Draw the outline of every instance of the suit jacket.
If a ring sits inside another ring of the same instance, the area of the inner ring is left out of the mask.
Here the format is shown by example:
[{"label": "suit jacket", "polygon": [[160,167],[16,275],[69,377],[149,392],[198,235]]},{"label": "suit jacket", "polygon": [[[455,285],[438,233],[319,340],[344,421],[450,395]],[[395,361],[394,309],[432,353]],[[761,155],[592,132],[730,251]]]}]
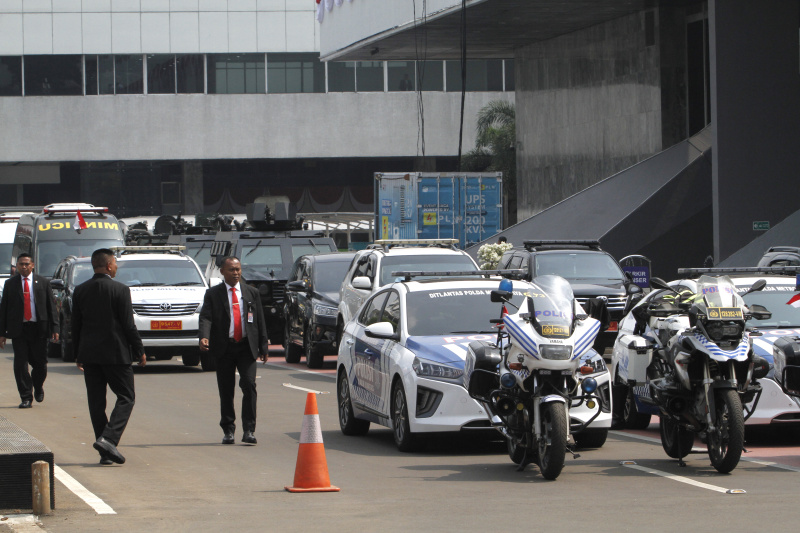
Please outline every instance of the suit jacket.
[{"label": "suit jacket", "polygon": [[[231,312],[228,300],[226,284],[222,282],[206,291],[199,321],[199,338],[209,338],[210,353],[216,357],[222,356],[228,343],[231,320]],[[244,307],[244,319],[243,324],[249,347],[254,359],[260,355],[268,353],[268,338],[260,296],[254,288],[240,281],[240,285]],[[249,322],[247,318],[251,311],[254,317],[253,322]]]},{"label": "suit jacket", "polygon": [[72,336],[77,362],[95,364],[130,364],[144,353],[142,341],[134,322],[133,311],[129,287],[112,279],[104,274],[95,274],[92,278],[76,287],[73,297],[72,326]]},{"label": "suit jacket", "polygon": [[[24,306],[23,285],[21,275],[17,274],[5,281],[2,299],[0,303],[0,336],[12,339],[21,337],[24,318]],[[34,301],[39,336],[48,337],[53,333],[59,333],[58,315],[54,296],[47,279],[34,273],[32,277],[32,294]]]}]

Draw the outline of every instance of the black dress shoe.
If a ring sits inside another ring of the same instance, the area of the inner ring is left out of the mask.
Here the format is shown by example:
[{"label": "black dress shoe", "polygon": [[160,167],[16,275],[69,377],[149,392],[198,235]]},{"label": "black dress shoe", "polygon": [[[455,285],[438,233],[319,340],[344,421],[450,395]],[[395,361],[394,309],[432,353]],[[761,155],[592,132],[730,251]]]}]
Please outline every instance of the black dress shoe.
[{"label": "black dress shoe", "polygon": [[233,444],[235,443],[234,434],[231,432],[226,432],[222,440],[222,444]]},{"label": "black dress shoe", "polygon": [[245,431],[243,435],[242,442],[248,444],[257,444],[257,440],[252,431]]},{"label": "black dress shoe", "polygon": [[107,458],[113,462],[119,464],[125,464],[125,457],[118,451],[116,446],[101,436],[92,446],[100,453],[101,458]]},{"label": "black dress shoe", "polygon": [[44,398],[44,391],[45,390],[41,389],[39,390],[34,392],[34,399],[39,403],[43,402]]},{"label": "black dress shoe", "polygon": [[21,402],[18,407],[21,409],[31,408],[32,406],[32,402],[29,400],[25,400]]},{"label": "black dress shoe", "polygon": [[106,456],[102,456],[99,462],[99,464],[104,465],[109,465],[113,464],[113,461],[111,459]]}]

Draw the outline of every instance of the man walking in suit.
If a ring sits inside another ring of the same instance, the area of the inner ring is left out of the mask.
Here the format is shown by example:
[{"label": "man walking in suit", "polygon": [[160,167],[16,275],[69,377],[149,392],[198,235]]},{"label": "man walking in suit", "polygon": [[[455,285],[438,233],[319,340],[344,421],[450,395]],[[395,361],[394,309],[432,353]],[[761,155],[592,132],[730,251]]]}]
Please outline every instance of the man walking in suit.
[{"label": "man walking in suit", "polygon": [[[101,456],[100,464],[125,463],[125,457],[116,449],[127,424],[135,402],[134,381],[132,362],[135,358],[140,366],[146,366],[146,357],[141,339],[134,322],[130,291],[126,285],[113,280],[117,270],[116,258],[110,249],[98,249],[92,253],[91,261],[95,274],[91,279],[76,287],[73,298],[72,333],[77,365],[84,373],[90,416],[96,440],[93,446]],[[106,415],[107,386],[118,396],[109,420]]]},{"label": "man walking in suit", "polygon": [[[55,300],[47,279],[33,273],[35,265],[30,254],[22,253],[17,259],[16,266],[17,274],[5,282],[2,300],[0,300],[0,348],[4,348],[7,338],[13,339],[14,362],[13,367],[18,390],[21,398],[20,408],[31,408],[33,399],[41,403],[44,399],[43,385],[47,375],[47,360],[48,336],[57,341],[59,337],[59,328]],[[33,369],[29,374],[29,364]]]},{"label": "man walking in suit", "polygon": [[216,361],[216,373],[221,405],[221,425],[224,435],[222,444],[233,444],[235,427],[234,393],[235,389],[235,373],[237,368],[240,376],[239,384],[243,394],[241,414],[243,429],[242,443],[257,444],[255,436],[257,395],[256,390],[256,359],[266,362],[268,355],[268,338],[259,294],[254,288],[241,283],[241,265],[239,259],[226,256],[221,267],[224,282],[206,290],[199,326],[200,346],[201,351],[210,351]]}]

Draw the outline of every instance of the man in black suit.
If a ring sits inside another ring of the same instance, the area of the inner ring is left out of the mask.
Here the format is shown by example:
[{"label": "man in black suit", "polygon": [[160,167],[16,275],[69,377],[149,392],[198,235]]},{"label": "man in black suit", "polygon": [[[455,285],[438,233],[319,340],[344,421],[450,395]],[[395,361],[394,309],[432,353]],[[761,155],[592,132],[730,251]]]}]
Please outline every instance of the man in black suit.
[{"label": "man in black suit", "polygon": [[[93,446],[101,455],[101,464],[124,463],[126,458],[116,449],[127,424],[135,402],[134,381],[132,362],[135,358],[140,366],[146,366],[146,357],[141,339],[134,322],[130,290],[126,285],[113,280],[117,270],[116,258],[110,249],[98,249],[92,253],[91,261],[95,274],[91,279],[76,287],[73,298],[72,333],[77,365],[84,373],[90,416],[96,440]],[[109,420],[106,414],[106,402],[107,386],[118,396]]]},{"label": "man in black suit", "polygon": [[[41,403],[44,398],[43,384],[47,375],[47,352],[48,336],[57,341],[59,337],[59,326],[54,296],[47,279],[33,273],[35,265],[30,254],[23,253],[17,258],[16,267],[17,274],[5,281],[2,300],[0,300],[0,348],[4,348],[7,338],[13,339],[14,363],[13,367],[19,393],[22,401],[18,408],[31,408],[33,399]],[[29,374],[29,364],[33,370]]]},{"label": "man in black suit", "polygon": [[210,351],[216,361],[216,372],[221,405],[221,417],[220,424],[224,433],[222,444],[233,444],[235,427],[234,393],[235,389],[235,373],[237,368],[240,376],[239,383],[243,393],[242,406],[243,442],[247,444],[257,444],[255,436],[257,394],[256,389],[256,359],[266,362],[268,355],[268,345],[267,332],[259,293],[254,288],[241,283],[241,265],[239,259],[226,256],[220,269],[225,282],[207,290],[200,316],[199,342],[201,351]]}]

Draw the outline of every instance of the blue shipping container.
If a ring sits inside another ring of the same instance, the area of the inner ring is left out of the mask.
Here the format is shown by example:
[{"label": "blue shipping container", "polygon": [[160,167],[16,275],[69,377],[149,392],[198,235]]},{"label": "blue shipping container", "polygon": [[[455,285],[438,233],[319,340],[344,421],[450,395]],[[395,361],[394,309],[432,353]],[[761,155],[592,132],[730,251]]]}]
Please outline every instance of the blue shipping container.
[{"label": "blue shipping container", "polygon": [[458,239],[460,248],[464,248],[490,237],[503,229],[502,204],[502,173],[376,173],[375,196],[377,236],[382,239],[422,239],[453,238]]}]

